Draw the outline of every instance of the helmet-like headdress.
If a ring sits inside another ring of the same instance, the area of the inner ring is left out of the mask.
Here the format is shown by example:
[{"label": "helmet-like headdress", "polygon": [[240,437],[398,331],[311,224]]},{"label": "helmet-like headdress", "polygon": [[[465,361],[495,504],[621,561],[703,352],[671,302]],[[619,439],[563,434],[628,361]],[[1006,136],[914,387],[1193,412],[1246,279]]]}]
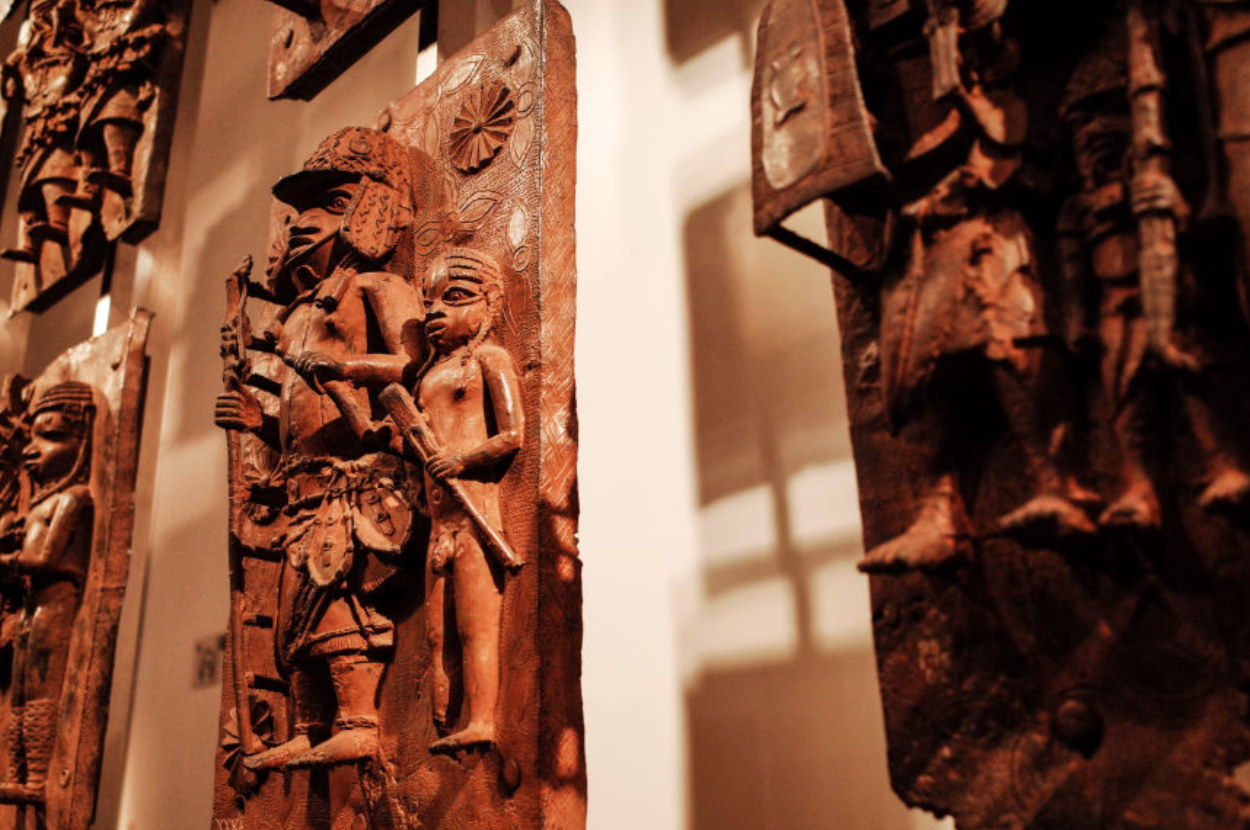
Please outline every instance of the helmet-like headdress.
[{"label": "helmet-like headdress", "polygon": [[387,134],[371,128],[351,127],[339,131],[325,140],[309,158],[300,171],[282,178],[273,188],[273,194],[282,202],[298,207],[303,192],[327,181],[360,181],[361,188],[344,214],[341,237],[355,251],[370,261],[381,259],[395,251],[401,231],[411,224],[414,207],[410,173],[411,155],[405,146]]},{"label": "helmet-like headdress", "polygon": [[94,392],[90,385],[76,381],[67,381],[50,387],[43,392],[36,401],[31,411],[32,417],[47,411],[60,411],[82,419],[90,413],[94,413],[95,403]]}]

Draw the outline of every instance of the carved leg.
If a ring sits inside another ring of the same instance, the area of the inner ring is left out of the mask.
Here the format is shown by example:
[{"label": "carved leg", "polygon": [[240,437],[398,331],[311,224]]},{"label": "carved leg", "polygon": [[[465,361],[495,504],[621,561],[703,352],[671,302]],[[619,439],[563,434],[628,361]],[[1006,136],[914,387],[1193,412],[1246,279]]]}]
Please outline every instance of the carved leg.
[{"label": "carved leg", "polygon": [[11,261],[34,264],[39,261],[39,251],[36,243],[29,233],[29,229],[40,221],[38,216],[32,211],[23,210],[21,216],[23,229],[20,233],[20,247],[3,249],[0,253],[0,257]]},{"label": "carved leg", "polygon": [[73,192],[73,180],[53,179],[44,181],[40,186],[45,204],[45,222],[32,225],[28,230],[33,239],[48,240],[61,244],[67,243],[70,212],[69,207],[61,203],[62,198]]},{"label": "carved leg", "polygon": [[425,607],[426,613],[426,634],[431,656],[431,669],[432,718],[439,735],[445,735],[450,726],[448,718],[451,682],[448,673],[445,654],[446,600],[447,581],[443,565],[437,558],[437,552],[432,544],[430,554],[427,558]]},{"label": "carved leg", "polygon": [[1143,446],[1142,412],[1143,404],[1134,392],[1123,405],[1113,421],[1113,431],[1121,453],[1121,475],[1123,484],[1121,493],[1100,517],[1099,522],[1102,526],[1155,530],[1161,526],[1161,512],[1156,492],[1145,463],[1146,450]]},{"label": "carved leg", "polygon": [[100,186],[90,180],[91,173],[101,169],[103,162],[102,154],[94,141],[88,146],[83,146],[80,150],[82,164],[75,192],[58,197],[58,203],[72,210],[78,210],[95,213],[99,206]]},{"label": "carved leg", "polygon": [[126,198],[133,196],[132,174],[134,150],[143,130],[142,123],[123,120],[105,122],[101,127],[101,131],[107,155],[108,166],[106,170],[97,170],[92,172],[89,177],[90,182],[104,186]]},{"label": "carved leg", "polygon": [[330,673],[338,703],[338,711],[335,721],[337,731],[332,737],[305,753],[291,760],[286,766],[293,769],[351,763],[378,757],[380,753],[378,730],[377,694],[383,668],[383,663],[368,660],[363,654],[347,654],[330,657]]},{"label": "carved leg", "polygon": [[23,737],[24,706],[15,706],[10,709],[10,715],[6,728],[6,740],[7,744],[6,763],[7,782],[13,784],[21,784],[24,780],[25,751]]},{"label": "carved leg", "polygon": [[41,796],[45,788],[50,761],[57,737],[57,722],[56,718],[57,700],[49,698],[41,698],[27,701],[23,719],[23,741],[25,748],[26,772],[26,786],[28,790]]},{"label": "carved leg", "polygon": [[306,667],[292,670],[290,679],[292,699],[295,714],[294,737],[285,743],[254,755],[245,757],[243,763],[248,769],[256,771],[282,769],[291,761],[312,749],[314,737],[325,733],[328,727],[320,700],[321,691],[318,687],[317,678]]},{"label": "carved leg", "polygon": [[451,752],[472,747],[493,745],[496,737],[496,711],[498,699],[500,670],[499,657],[500,622],[502,607],[502,587],[474,533],[463,530],[458,536],[458,548],[451,576],[454,585],[456,626],[461,645],[463,682],[468,721],[465,728],[432,743],[429,748],[431,752]]},{"label": "carved leg", "polygon": [[[1083,499],[1089,497],[1073,480],[1062,475],[1055,460],[1056,448],[1052,446],[1051,434],[1042,421],[1039,401],[1035,393],[1037,373],[1035,368],[1024,376],[1008,365],[996,364],[994,368],[995,381],[1001,405],[1011,432],[1024,450],[1037,487],[1037,494],[1001,519],[1000,526],[1006,530],[1021,531],[1042,527],[1062,535],[1096,533],[1096,527],[1084,511],[1073,502],[1073,498]],[[1038,359],[1035,354],[1030,361],[1035,365]]]}]

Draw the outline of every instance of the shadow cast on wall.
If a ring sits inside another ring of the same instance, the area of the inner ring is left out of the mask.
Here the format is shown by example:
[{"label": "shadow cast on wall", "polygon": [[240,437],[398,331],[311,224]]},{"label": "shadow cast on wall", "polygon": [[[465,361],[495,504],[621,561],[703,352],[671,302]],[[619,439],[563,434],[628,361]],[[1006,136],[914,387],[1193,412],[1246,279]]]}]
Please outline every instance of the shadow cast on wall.
[{"label": "shadow cast on wall", "polygon": [[890,793],[871,639],[866,583],[853,570],[861,548],[829,273],[776,246],[750,238],[750,195],[745,181],[697,206],[687,214],[684,232],[702,541],[699,610],[684,648],[694,666],[685,697],[689,748],[691,817],[693,830],[815,830],[834,827],[913,830],[916,818]]},{"label": "shadow cast on wall", "polygon": [[764,4],[764,0],[662,0],[667,51],[674,62],[680,64],[687,62],[711,46],[729,37],[737,38],[741,47],[744,68],[749,66],[753,52],[755,23]]}]

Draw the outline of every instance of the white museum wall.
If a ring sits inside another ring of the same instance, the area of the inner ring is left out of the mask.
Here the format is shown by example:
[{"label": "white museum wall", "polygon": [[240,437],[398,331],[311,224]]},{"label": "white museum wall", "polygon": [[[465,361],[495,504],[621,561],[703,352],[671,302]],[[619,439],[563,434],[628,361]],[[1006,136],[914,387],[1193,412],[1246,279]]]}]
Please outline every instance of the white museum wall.
[{"label": "white museum wall", "polygon": [[[903,808],[889,789],[871,643],[867,582],[853,570],[861,549],[831,291],[824,269],[750,233],[748,104],[753,24],[762,0],[568,0],[578,41],[578,384],[585,607],[584,681],[591,830],[772,830],[917,830],[944,825]],[[420,20],[415,16],[311,102],[268,102],[265,79],[272,7],[257,0],[196,0],[162,227],[138,248],[121,248],[104,302],[97,278],[42,315],[19,315],[0,327],[0,370],[33,372],[107,316],[116,325],[134,303],[155,311],[133,564],[119,653],[97,827],[103,830],[166,830],[209,826],[219,689],[193,687],[196,643],[223,633],[227,616],[225,443],[210,418],[220,381],[218,331],[224,307],[222,280],[247,252],[263,258],[271,182],[296,168],[324,135],[344,125],[366,122],[438,60],[433,48],[418,57]],[[506,11],[508,0],[444,1],[440,49],[450,49]],[[12,269],[0,265],[0,293],[7,298]],[[13,217],[5,216],[0,233],[10,239]]]}]

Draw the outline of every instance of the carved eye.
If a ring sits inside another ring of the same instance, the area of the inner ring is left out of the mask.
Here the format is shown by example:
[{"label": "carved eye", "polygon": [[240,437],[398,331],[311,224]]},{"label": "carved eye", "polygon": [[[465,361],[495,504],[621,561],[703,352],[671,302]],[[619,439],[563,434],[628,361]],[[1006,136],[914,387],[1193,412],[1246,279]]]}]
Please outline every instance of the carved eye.
[{"label": "carved eye", "polygon": [[473,294],[464,288],[456,287],[450,287],[444,292],[443,297],[445,302],[456,304],[465,302],[473,298]]},{"label": "carved eye", "polygon": [[345,191],[331,191],[326,207],[328,211],[338,213],[344,213],[351,204],[351,194]]}]

